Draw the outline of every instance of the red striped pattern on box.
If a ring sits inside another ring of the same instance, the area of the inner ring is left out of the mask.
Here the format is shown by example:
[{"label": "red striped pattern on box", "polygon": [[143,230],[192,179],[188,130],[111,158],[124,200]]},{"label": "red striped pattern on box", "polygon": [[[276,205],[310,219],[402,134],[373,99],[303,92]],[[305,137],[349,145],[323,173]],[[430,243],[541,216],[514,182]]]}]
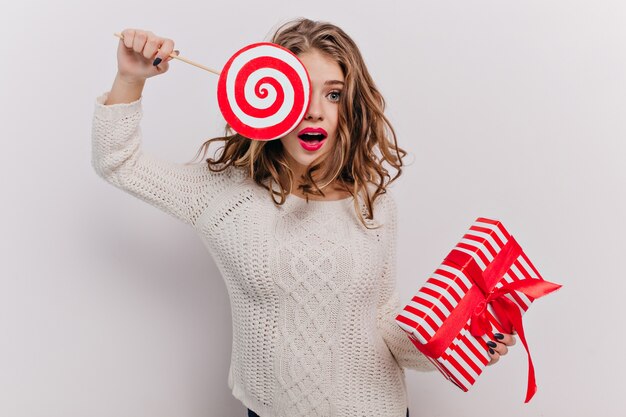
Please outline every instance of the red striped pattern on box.
[{"label": "red striped pattern on box", "polygon": [[[433,273],[422,287],[395,319],[416,346],[428,343],[473,284],[463,271],[444,261]],[[442,355],[437,358],[429,358],[445,377],[465,391],[473,385],[490,360],[486,342],[494,339],[493,333],[503,331],[493,314],[493,310],[488,306],[488,317],[493,330],[479,338],[470,335],[469,321]],[[499,221],[479,217],[456,245],[455,249],[471,255],[479,266],[484,271],[504,245],[508,242],[510,235]],[[495,287],[500,289],[502,281],[513,282],[524,278],[543,279],[523,252]],[[515,292],[506,296],[518,306],[523,314],[529,307],[533,300],[521,293]]]}]

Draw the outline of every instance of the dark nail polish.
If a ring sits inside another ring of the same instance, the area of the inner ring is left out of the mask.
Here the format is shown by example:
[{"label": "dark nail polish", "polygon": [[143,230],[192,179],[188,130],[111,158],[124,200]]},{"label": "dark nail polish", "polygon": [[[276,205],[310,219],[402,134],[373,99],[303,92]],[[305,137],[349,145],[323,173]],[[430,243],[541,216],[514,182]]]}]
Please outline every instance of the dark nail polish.
[{"label": "dark nail polish", "polygon": [[497,347],[497,344],[496,343],[492,341],[488,341],[486,344],[491,348],[493,348]]},{"label": "dark nail polish", "polygon": [[494,336],[496,339],[500,340],[504,339],[504,335],[501,333],[495,333]]},{"label": "dark nail polish", "polygon": [[495,352],[492,348],[489,348],[489,351],[492,355],[496,353]]},{"label": "dark nail polish", "polygon": [[154,60],[153,65],[154,66],[155,66],[159,65],[162,61],[163,60],[159,57],[158,57]]}]

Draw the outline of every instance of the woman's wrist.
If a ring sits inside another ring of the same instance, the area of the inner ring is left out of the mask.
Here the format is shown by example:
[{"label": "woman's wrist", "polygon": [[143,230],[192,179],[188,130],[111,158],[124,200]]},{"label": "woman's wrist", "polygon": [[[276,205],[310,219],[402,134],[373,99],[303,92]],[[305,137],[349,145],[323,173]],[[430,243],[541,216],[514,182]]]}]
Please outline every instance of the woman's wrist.
[{"label": "woman's wrist", "polygon": [[131,77],[127,77],[118,73],[105,103],[103,104],[108,105],[124,103],[130,103],[137,100],[141,97],[145,83],[145,79],[136,79]]}]

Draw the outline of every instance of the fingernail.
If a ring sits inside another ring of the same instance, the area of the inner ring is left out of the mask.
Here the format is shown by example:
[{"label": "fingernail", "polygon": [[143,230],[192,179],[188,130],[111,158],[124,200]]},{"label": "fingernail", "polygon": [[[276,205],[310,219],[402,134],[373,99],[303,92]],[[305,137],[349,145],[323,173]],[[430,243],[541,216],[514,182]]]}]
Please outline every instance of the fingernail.
[{"label": "fingernail", "polygon": [[488,341],[486,344],[491,348],[493,348],[497,347],[497,344],[496,343],[492,341]]},{"label": "fingernail", "polygon": [[496,353],[495,352],[492,348],[489,348],[490,355],[491,353],[492,355]]},{"label": "fingernail", "polygon": [[163,60],[159,57],[158,57],[154,60],[153,65],[154,66],[155,66],[159,65],[162,61]]},{"label": "fingernail", "polygon": [[496,339],[500,340],[504,339],[504,335],[501,333],[495,333],[494,336]]}]

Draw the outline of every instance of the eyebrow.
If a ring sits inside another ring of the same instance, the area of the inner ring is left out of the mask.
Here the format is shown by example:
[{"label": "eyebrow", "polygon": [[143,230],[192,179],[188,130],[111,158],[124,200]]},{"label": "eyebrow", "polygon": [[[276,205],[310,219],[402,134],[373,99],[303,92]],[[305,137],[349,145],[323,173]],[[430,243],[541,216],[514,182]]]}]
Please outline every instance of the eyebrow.
[{"label": "eyebrow", "polygon": [[344,85],[346,84],[342,81],[338,80],[329,80],[325,82],[324,85]]}]

